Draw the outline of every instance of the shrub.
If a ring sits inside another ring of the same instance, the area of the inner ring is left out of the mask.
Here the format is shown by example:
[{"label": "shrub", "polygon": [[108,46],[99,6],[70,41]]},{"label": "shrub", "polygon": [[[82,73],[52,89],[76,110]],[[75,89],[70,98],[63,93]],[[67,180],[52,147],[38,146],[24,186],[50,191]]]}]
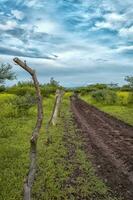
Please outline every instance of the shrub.
[{"label": "shrub", "polygon": [[131,91],[131,87],[128,85],[124,85],[119,89],[122,91]]},{"label": "shrub", "polygon": [[12,87],[7,89],[6,92],[10,94],[15,94],[16,95],[23,96],[27,94],[28,93],[30,95],[34,95],[35,91],[34,87],[26,86],[22,87],[18,86],[14,86]]},{"label": "shrub", "polygon": [[13,108],[16,109],[18,115],[24,114],[22,115],[28,114],[29,109],[34,105],[35,105],[36,101],[36,98],[27,93],[25,96],[18,96],[14,99],[11,101]]},{"label": "shrub", "polygon": [[43,97],[48,97],[52,94],[56,94],[55,93],[57,89],[57,87],[48,86],[44,86],[42,87],[41,88],[41,93]]},{"label": "shrub", "polygon": [[0,93],[5,91],[6,89],[4,85],[0,85]]},{"label": "shrub", "polygon": [[127,105],[129,100],[128,101],[129,96],[129,92],[124,91],[121,91],[117,92],[117,104],[122,105]]},{"label": "shrub", "polygon": [[133,92],[130,92],[128,96],[128,104],[133,104]]},{"label": "shrub", "polygon": [[102,90],[97,90],[99,91],[95,91],[91,93],[93,98],[98,102],[103,102],[104,100],[104,91]]},{"label": "shrub", "polygon": [[115,92],[111,90],[105,90],[107,89],[103,90],[99,90],[92,92],[92,96],[97,102],[107,104],[115,104],[117,100],[117,97],[116,92]]}]

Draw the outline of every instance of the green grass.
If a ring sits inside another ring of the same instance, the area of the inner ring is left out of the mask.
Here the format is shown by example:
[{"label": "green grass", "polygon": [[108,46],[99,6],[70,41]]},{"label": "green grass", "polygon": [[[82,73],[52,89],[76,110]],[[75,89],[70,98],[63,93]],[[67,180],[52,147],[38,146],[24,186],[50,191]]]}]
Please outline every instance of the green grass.
[{"label": "green grass", "polygon": [[133,125],[133,105],[107,105],[99,103],[96,103],[90,95],[85,95],[80,97],[82,98],[82,99],[91,104],[95,106],[101,110],[110,114],[113,116],[114,116],[119,119],[131,125]]},{"label": "green grass", "polygon": [[[108,189],[104,183],[99,178],[95,176],[95,172],[83,149],[84,143],[81,135],[74,129],[76,129],[73,123],[72,115],[69,108],[68,94],[63,101],[61,111],[61,116],[58,120],[57,126],[51,127],[50,126],[49,133],[46,133],[46,125],[50,117],[53,105],[54,97],[51,97],[44,99],[44,121],[38,143],[38,157],[37,162],[38,164],[36,178],[32,192],[33,200],[51,200],[55,199],[73,200],[80,196],[80,200],[87,197],[95,197],[95,200],[115,200],[109,196]],[[31,108],[28,116],[21,116],[12,117],[13,109],[9,103],[3,102],[4,107],[5,109],[0,112],[0,179],[0,199],[5,200],[18,200],[22,199],[23,182],[29,166],[29,142],[36,119],[36,107]],[[48,143],[48,138],[50,138],[52,142]]]},{"label": "green grass", "polygon": [[[38,160],[39,166],[36,180],[34,185],[33,192],[33,200],[51,200],[55,199],[60,200],[62,199],[69,200],[89,198],[95,197],[95,200],[113,200],[116,198],[111,198],[108,193],[108,189],[104,183],[97,177],[96,178],[95,172],[83,149],[84,143],[83,138],[82,140],[82,135],[78,134],[78,130],[75,132],[76,128],[74,125],[72,115],[70,111],[69,100],[68,102],[68,97],[65,97],[62,104],[61,112],[61,116],[58,120],[58,124],[54,127],[50,127],[49,134],[46,133],[42,139],[42,144],[39,148],[39,155]],[[47,144],[48,138],[49,136],[52,142]],[[45,118],[48,119],[49,115],[47,111],[47,115],[45,115]]]},{"label": "green grass", "polygon": [[[0,113],[0,167],[0,199],[4,200],[8,200],[8,199],[12,200],[21,199],[21,197],[23,182],[25,174],[26,174],[29,162],[28,156],[29,150],[29,141],[31,134],[31,132],[34,126],[35,120],[35,112],[33,115],[18,117],[20,118],[13,117],[10,116],[10,112],[13,112],[13,110],[9,104],[4,103]],[[9,111],[9,115],[8,117],[8,113]]]},{"label": "green grass", "polygon": [[125,122],[131,125],[133,125],[133,106],[120,106],[116,105],[115,107],[115,105],[113,106],[109,105],[111,106],[101,106],[100,108],[101,110],[110,114],[113,116],[114,116],[119,119],[120,119]]}]

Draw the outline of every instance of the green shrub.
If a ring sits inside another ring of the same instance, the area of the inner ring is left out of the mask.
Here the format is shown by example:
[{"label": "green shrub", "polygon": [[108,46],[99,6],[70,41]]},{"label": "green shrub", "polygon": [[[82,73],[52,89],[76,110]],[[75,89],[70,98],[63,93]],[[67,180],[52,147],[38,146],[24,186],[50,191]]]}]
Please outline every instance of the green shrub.
[{"label": "green shrub", "polygon": [[116,92],[112,91],[108,90],[110,91],[106,91],[105,96],[105,103],[108,104],[115,104],[117,100],[117,97]]},{"label": "green shrub", "polygon": [[124,91],[121,91],[117,92],[117,104],[120,105],[125,105],[125,106],[133,103],[133,93],[131,92]]},{"label": "green shrub", "polygon": [[128,104],[133,104],[133,92],[130,92],[128,96]]},{"label": "green shrub", "polygon": [[4,92],[6,89],[4,85],[0,85],[0,92]]},{"label": "green shrub", "polygon": [[34,95],[35,94],[35,90],[34,87],[30,86],[26,86],[22,87],[18,86],[14,86],[12,87],[7,89],[6,92],[10,94],[15,94],[16,95],[23,96],[27,94],[27,93],[31,95]]},{"label": "green shrub", "polygon": [[13,107],[16,111],[18,115],[23,115],[28,114],[29,109],[34,105],[35,105],[36,101],[36,98],[33,96],[27,93],[25,96],[18,96],[11,101],[11,103]]},{"label": "green shrub", "polygon": [[98,90],[91,93],[93,98],[97,101],[96,102],[107,104],[110,104],[111,105],[116,103],[117,99],[117,97],[116,92],[115,92],[111,90],[105,90],[107,89],[103,90]]},{"label": "green shrub", "polygon": [[94,91],[91,93],[93,98],[98,102],[103,102],[104,100],[104,91],[102,90],[97,90],[99,91]]},{"label": "green shrub", "polygon": [[57,87],[51,86],[42,86],[41,89],[41,93],[43,97],[48,97],[52,94],[56,94],[55,93],[57,89]]}]

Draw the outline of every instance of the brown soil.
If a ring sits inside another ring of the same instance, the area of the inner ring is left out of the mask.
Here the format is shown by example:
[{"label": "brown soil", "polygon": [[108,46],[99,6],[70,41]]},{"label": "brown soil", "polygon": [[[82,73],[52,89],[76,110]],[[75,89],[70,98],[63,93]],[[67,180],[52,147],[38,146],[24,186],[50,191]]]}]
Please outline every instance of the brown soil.
[{"label": "brown soil", "polygon": [[114,195],[121,197],[125,200],[133,200],[133,127],[128,125],[121,121],[107,114],[88,104],[80,99],[72,98],[71,102],[71,106],[74,116],[76,122],[78,126],[82,131],[83,137],[86,141],[86,145],[85,149],[95,168],[97,173],[111,189]]}]

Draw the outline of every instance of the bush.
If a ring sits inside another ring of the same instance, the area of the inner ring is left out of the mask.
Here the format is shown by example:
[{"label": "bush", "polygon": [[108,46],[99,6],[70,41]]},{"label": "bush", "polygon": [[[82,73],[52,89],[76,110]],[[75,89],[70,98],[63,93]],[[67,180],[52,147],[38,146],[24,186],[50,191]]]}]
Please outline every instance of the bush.
[{"label": "bush", "polygon": [[6,89],[4,85],[0,85],[0,93],[5,91]]},{"label": "bush", "polygon": [[117,100],[117,97],[116,92],[115,92],[111,90],[98,90],[96,91],[95,91],[91,93],[93,98],[98,102],[100,103],[109,104],[115,104]]},{"label": "bush", "polygon": [[122,105],[128,105],[128,103],[129,99],[128,101],[129,96],[129,92],[125,91],[120,91],[118,92],[117,93],[117,104]]},{"label": "bush", "polygon": [[28,92],[28,94],[33,96],[35,94],[35,90],[34,87],[26,86],[22,87],[18,86],[14,86],[12,87],[7,89],[6,92],[10,94],[14,94],[19,96],[23,96],[27,94]]},{"label": "bush", "polygon": [[42,86],[41,89],[41,93],[43,97],[48,97],[52,94],[56,94],[55,93],[57,89],[57,87],[47,86]]},{"label": "bush", "polygon": [[93,98],[98,102],[103,102],[104,100],[104,91],[102,90],[97,90],[99,91],[95,91],[91,93]]},{"label": "bush", "polygon": [[14,109],[16,109],[18,115],[22,115],[21,114],[23,115],[28,114],[29,109],[34,105],[35,105],[36,101],[36,98],[27,93],[25,96],[18,96],[11,101],[11,103]]},{"label": "bush", "polygon": [[122,91],[131,91],[132,90],[130,86],[128,85],[124,85],[119,89]]},{"label": "bush", "polygon": [[128,98],[128,104],[133,104],[133,92],[130,92]]}]

